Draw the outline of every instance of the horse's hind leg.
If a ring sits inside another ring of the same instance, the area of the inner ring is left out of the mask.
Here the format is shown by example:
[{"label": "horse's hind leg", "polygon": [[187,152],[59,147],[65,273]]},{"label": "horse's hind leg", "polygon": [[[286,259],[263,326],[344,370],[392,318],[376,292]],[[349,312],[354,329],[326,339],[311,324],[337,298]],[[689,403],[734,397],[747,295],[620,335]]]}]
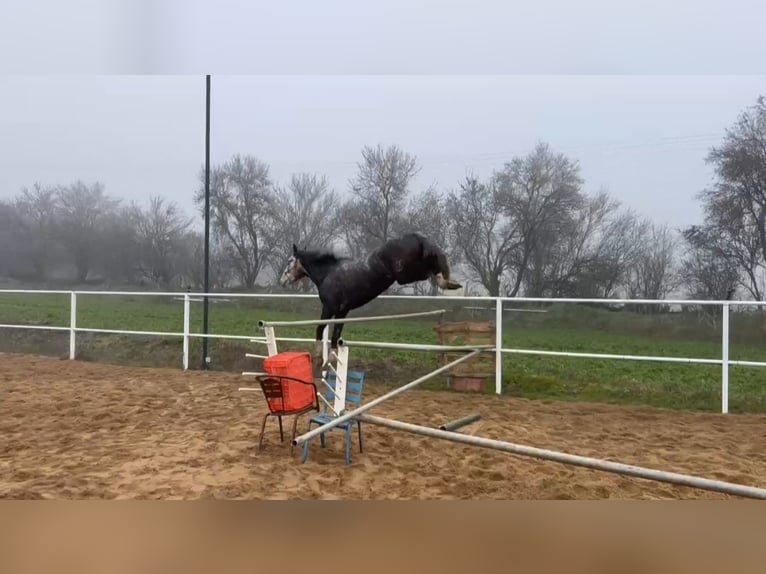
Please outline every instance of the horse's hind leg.
[{"label": "horse's hind leg", "polygon": [[450,279],[450,270],[446,255],[440,250],[436,253],[437,265],[438,270],[435,274],[436,283],[441,288],[447,290],[454,290],[461,289],[462,285],[459,283]]}]

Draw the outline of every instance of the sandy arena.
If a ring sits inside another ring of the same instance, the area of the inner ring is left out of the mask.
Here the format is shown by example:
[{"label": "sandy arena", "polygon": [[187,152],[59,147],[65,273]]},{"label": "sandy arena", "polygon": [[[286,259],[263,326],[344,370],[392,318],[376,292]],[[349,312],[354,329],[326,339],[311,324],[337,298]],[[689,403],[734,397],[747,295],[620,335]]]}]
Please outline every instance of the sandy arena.
[{"label": "sandy arena", "polygon": [[[291,458],[288,441],[280,445],[276,419],[268,420],[264,451],[256,453],[257,437],[265,406],[260,392],[238,392],[240,386],[255,386],[255,380],[235,374],[125,367],[46,358],[3,355],[0,376],[0,498],[103,499],[479,499],[726,498],[720,494],[549,462],[433,439],[371,425],[363,426],[364,452],[360,455],[355,438],[350,468],[344,465],[342,432],[328,433],[328,448],[321,450],[318,439],[313,439],[308,463],[300,464],[300,447]],[[461,432],[544,448],[766,488],[766,416],[680,413],[647,408],[539,401],[423,391],[415,389],[372,409],[369,414],[433,426],[476,412],[483,418]],[[364,402],[382,393],[370,378]],[[307,420],[303,417],[297,430],[305,432]],[[291,419],[284,420],[288,439]]]}]

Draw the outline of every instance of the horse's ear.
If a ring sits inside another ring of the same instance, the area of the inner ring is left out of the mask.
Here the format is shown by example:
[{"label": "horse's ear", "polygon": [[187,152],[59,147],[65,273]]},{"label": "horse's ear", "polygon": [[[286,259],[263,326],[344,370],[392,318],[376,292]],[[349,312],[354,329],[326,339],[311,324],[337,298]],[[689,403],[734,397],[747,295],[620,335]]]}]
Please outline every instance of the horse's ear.
[{"label": "horse's ear", "polygon": [[298,252],[298,248],[297,248],[296,244],[293,243],[292,245],[293,255],[296,256],[297,256]]}]

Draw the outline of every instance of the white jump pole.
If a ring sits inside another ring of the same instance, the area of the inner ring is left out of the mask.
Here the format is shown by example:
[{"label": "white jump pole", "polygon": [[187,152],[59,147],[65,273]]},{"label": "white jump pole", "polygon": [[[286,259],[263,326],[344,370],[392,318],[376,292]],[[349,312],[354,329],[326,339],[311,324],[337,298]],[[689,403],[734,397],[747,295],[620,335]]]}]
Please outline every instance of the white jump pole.
[{"label": "white jump pole", "polygon": [[356,347],[418,351],[471,351],[480,349],[485,352],[495,351],[495,345],[466,345],[462,346],[458,345],[415,344],[401,343],[395,343],[376,341],[346,341],[341,338],[338,342],[339,348],[344,347]]},{"label": "white jump pole", "polygon": [[282,326],[302,326],[344,324],[347,323],[393,320],[404,318],[438,315],[447,312],[443,309],[440,310],[380,316],[369,316],[338,319],[301,320],[293,321],[267,321],[259,320],[258,323],[259,328]]},{"label": "white jump pole", "polygon": [[469,359],[483,351],[476,350],[447,364],[403,386],[393,390],[371,401],[370,402],[344,414],[321,426],[315,428],[297,437],[293,440],[292,444],[297,446],[317,435],[324,433],[330,429],[374,407],[383,402],[436,376],[462,362]]},{"label": "white jump pole", "polygon": [[[305,338],[283,337],[274,337],[274,342],[287,342],[310,343],[314,343],[316,339],[312,338]],[[265,337],[254,337],[249,339],[249,342],[253,343],[257,343],[265,346],[268,342]]]},{"label": "white jump pole", "polygon": [[636,466],[527,446],[486,438],[472,436],[369,415],[354,415],[362,422],[455,442],[502,451],[514,454],[542,459],[640,478],[713,491],[738,496],[766,500],[766,489],[725,482],[676,473],[656,470]]}]

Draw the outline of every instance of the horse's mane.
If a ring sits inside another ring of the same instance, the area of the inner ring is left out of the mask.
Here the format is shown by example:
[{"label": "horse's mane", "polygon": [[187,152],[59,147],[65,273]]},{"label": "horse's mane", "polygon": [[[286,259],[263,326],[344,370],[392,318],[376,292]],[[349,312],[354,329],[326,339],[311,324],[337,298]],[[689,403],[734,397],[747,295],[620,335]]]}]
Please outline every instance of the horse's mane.
[{"label": "horse's mane", "polygon": [[331,249],[321,249],[319,250],[303,250],[299,252],[300,258],[316,264],[323,265],[332,264],[351,259],[350,257],[338,254]]}]

